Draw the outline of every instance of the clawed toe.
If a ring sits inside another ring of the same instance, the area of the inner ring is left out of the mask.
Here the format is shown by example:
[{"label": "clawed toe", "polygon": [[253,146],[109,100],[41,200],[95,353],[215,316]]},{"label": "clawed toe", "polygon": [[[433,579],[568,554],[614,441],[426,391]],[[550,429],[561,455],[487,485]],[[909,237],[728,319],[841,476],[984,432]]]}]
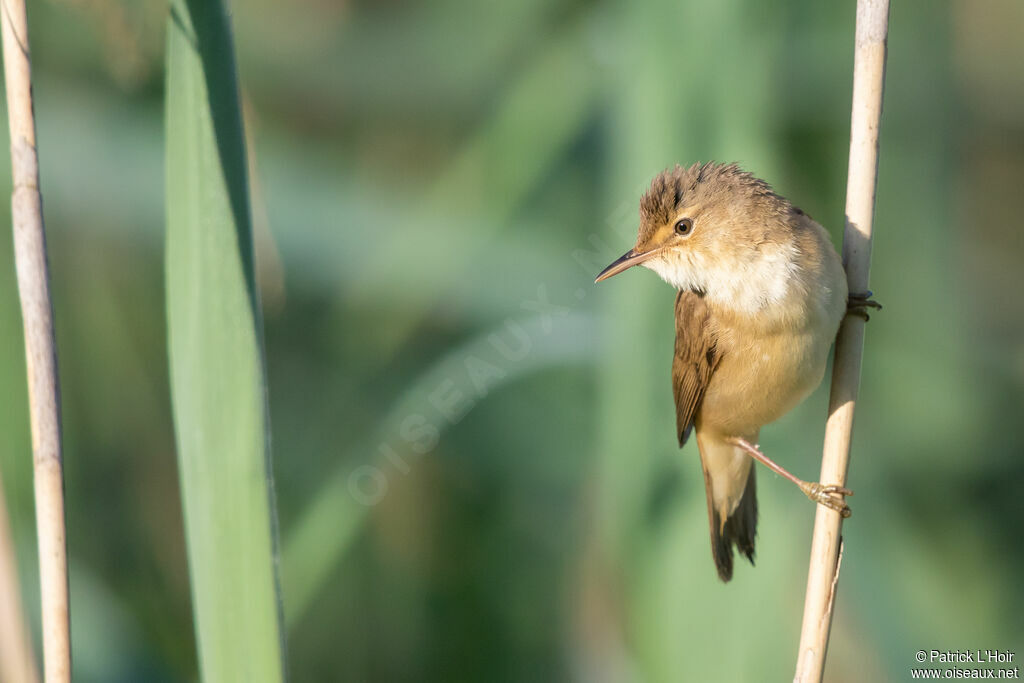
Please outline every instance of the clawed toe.
[{"label": "clawed toe", "polygon": [[852,491],[839,485],[825,485],[814,482],[804,482],[800,487],[810,500],[836,511],[844,518],[848,518],[852,513],[843,497],[854,495]]},{"label": "clawed toe", "polygon": [[869,291],[862,294],[851,294],[848,296],[847,309],[848,314],[861,317],[866,321],[871,319],[866,309],[882,310],[882,305],[870,298],[873,293]]},{"label": "clawed toe", "polygon": [[853,491],[847,488],[836,485],[828,485],[822,487],[821,490],[823,493],[830,494],[838,494],[844,496],[850,496],[854,495]]}]

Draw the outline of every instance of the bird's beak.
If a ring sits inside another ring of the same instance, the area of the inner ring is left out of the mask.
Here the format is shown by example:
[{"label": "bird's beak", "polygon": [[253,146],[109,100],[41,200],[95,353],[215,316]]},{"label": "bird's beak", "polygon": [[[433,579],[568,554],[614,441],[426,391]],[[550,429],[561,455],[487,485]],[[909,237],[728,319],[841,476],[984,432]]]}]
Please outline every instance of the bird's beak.
[{"label": "bird's beak", "polygon": [[633,248],[604,269],[595,279],[595,283],[602,281],[624,271],[633,266],[640,264],[654,256],[657,252],[654,250],[643,252],[638,252]]}]

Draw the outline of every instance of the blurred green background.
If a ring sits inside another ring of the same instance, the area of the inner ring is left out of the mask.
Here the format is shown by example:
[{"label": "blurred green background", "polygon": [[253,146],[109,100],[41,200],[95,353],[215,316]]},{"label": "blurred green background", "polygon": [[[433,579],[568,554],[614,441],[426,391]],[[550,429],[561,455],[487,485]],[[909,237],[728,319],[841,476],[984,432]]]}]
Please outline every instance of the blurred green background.
[{"label": "blurred green background", "polygon": [[[758,567],[740,566],[731,585],[719,583],[709,554],[703,485],[695,445],[676,449],[670,379],[673,292],[649,272],[634,272],[595,288],[592,277],[633,242],[640,192],[655,173],[676,162],[738,160],[839,235],[843,217],[853,48],[854,2],[723,0],[556,2],[251,0],[231,3],[249,134],[259,277],[263,301],[290,670],[295,681],[778,681],[793,676],[814,509],[788,482],[761,470]],[[1019,224],[1024,160],[1024,4],[1017,0],[939,0],[893,4],[871,287],[886,307],[869,325],[850,479],[855,491],[827,669],[829,681],[907,681],[917,649],[1009,649],[1024,657],[1023,547],[1024,245]],[[79,681],[192,680],[197,675],[167,378],[163,281],[163,2],[40,0],[29,7],[40,149],[63,391],[75,671]],[[24,600],[38,637],[38,594],[23,345],[9,237],[0,241],[0,468],[15,535]],[[817,474],[827,395],[825,387],[761,436],[765,450],[805,479]],[[0,221],[10,235],[6,191]]]}]

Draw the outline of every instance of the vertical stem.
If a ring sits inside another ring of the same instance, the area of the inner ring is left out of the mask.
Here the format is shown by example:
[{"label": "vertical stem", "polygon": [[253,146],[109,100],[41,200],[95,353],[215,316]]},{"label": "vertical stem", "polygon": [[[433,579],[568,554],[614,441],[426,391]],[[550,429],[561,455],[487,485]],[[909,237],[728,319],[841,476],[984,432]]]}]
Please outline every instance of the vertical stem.
[{"label": "vertical stem", "polygon": [[0,477],[0,681],[31,683],[38,681],[38,673],[34,659],[29,632],[22,609],[13,540],[10,533],[10,528],[3,488],[2,477]]},{"label": "vertical stem", "polygon": [[[878,137],[882,109],[889,0],[857,0],[856,39],[851,124],[851,135],[843,255],[851,294],[867,292],[878,155]],[[817,506],[795,683],[821,682],[823,674],[841,553],[841,515],[823,506]],[[836,342],[835,359],[820,481],[844,485],[848,467],[855,402],[858,394],[864,335],[864,319],[849,315],[841,326]]]},{"label": "vertical stem", "polygon": [[17,277],[24,328],[34,466],[35,499],[39,555],[45,681],[49,682],[70,681],[70,647],[68,590],[58,377],[38,168],[31,84],[26,9],[24,0],[1,0],[0,13],[13,171],[12,216]]}]

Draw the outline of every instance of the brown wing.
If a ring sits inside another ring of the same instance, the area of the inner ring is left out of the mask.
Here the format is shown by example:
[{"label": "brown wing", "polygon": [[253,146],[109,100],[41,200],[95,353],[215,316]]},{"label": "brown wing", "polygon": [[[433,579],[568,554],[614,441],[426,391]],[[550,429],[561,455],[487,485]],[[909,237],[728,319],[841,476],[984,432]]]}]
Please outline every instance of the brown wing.
[{"label": "brown wing", "polygon": [[[694,421],[709,382],[721,357],[718,350],[709,309],[703,299],[695,293],[684,291],[677,296],[675,308],[676,330],[675,353],[673,363],[673,383],[677,414],[677,427],[680,445],[684,445],[694,425]],[[712,553],[720,578],[724,581],[731,580],[733,569],[733,545],[753,563],[757,517],[755,470],[751,467],[738,504],[731,513],[721,513],[714,500],[709,461],[722,456],[711,443],[703,441],[703,434],[697,434],[707,497]]]},{"label": "brown wing", "polygon": [[714,336],[710,324],[710,310],[701,296],[691,291],[680,291],[675,303],[676,340],[672,371],[673,388],[677,414],[677,430],[680,446],[685,444],[693,427],[695,417],[705,390],[719,359]]}]

